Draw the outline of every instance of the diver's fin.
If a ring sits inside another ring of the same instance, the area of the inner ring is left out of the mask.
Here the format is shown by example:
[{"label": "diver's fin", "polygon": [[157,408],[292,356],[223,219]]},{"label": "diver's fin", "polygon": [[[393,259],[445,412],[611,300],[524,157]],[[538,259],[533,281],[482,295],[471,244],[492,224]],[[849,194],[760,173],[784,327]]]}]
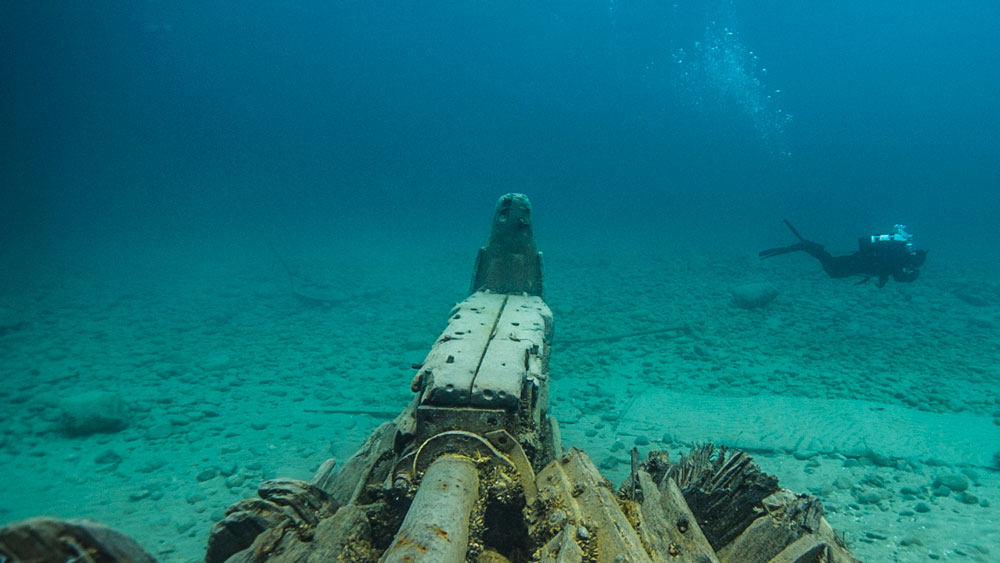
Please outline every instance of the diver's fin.
[{"label": "diver's fin", "polygon": [[804,250],[804,243],[797,243],[797,244],[785,247],[781,247],[763,250],[758,253],[761,260],[775,256],[797,251]]},{"label": "diver's fin", "polygon": [[792,225],[788,220],[784,220],[784,222],[787,226],[800,241],[806,241]]}]

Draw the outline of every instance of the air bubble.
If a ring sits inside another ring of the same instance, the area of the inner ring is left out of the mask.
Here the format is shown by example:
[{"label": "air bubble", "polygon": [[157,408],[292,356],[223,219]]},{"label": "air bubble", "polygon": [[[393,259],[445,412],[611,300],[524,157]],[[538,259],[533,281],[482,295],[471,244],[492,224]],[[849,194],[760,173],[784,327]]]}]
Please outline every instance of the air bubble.
[{"label": "air bubble", "polygon": [[694,105],[711,107],[708,103],[702,104],[702,100],[715,101],[718,109],[723,110],[728,106],[736,109],[748,119],[756,131],[760,140],[770,148],[773,154],[785,156],[791,153],[784,148],[784,128],[790,116],[777,106],[778,101],[775,95],[782,94],[782,89],[769,90],[764,82],[768,69],[760,66],[759,56],[745,45],[739,37],[735,8],[732,0],[723,0],[718,17],[706,26],[701,40],[695,41],[689,53],[680,48],[673,52],[675,62],[683,67],[678,70],[676,82],[690,94]]}]

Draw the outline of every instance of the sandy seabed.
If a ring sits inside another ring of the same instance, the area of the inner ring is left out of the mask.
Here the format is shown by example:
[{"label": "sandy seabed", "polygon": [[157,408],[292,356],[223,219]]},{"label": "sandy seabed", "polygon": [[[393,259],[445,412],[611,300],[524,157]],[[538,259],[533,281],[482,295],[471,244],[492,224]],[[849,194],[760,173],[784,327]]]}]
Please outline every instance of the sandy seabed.
[{"label": "sandy seabed", "polygon": [[[547,251],[545,296],[556,317],[550,412],[562,425],[564,444],[584,448],[614,483],[623,480],[631,448],[664,449],[677,456],[704,440],[747,450],[787,488],[820,496],[830,521],[865,561],[1000,560],[1000,285],[986,265],[929,262],[918,283],[883,288],[826,278],[805,256],[759,262],[751,255],[664,256],[654,251]],[[443,246],[392,248],[336,256],[301,253],[284,257],[290,266],[346,300],[336,304],[309,304],[293,295],[285,270],[273,256],[253,261],[120,261],[112,266],[85,261],[5,267],[0,292],[0,459],[4,480],[0,495],[0,523],[40,515],[97,519],[134,537],[160,561],[200,561],[210,528],[237,499],[254,495],[257,482],[277,476],[308,478],[324,459],[350,457],[376,425],[408,404],[412,364],[420,362],[445,324],[451,306],[465,297],[475,251]],[[65,402],[93,390],[114,393],[124,402],[127,426],[115,432],[66,436]],[[748,310],[731,306],[731,289],[750,282],[771,283],[780,293],[767,307]],[[666,332],[614,340],[572,344],[576,340],[677,326],[688,327],[685,333]]]}]

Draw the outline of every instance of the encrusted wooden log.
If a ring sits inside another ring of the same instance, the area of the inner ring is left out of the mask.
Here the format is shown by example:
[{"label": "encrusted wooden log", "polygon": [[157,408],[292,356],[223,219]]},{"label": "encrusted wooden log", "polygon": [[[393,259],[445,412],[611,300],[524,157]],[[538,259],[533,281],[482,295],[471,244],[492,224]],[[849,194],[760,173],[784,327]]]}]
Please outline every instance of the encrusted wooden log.
[{"label": "encrusted wooden log", "polygon": [[301,529],[294,526],[278,526],[269,528],[256,537],[251,547],[235,554],[225,561],[229,563],[301,563],[307,561],[349,561],[353,563],[375,563],[381,550],[372,545],[373,534],[364,507],[349,505],[340,508],[334,515],[324,518],[313,528]]},{"label": "encrusted wooden log", "polygon": [[144,551],[134,540],[99,523],[87,520],[64,520],[49,518],[34,518],[22,522],[10,524],[0,529],[0,561],[42,563],[71,561],[81,563],[155,563],[155,559]]},{"label": "encrusted wooden log", "polygon": [[821,561],[829,563],[852,563],[857,561],[847,550],[842,540],[833,530],[823,516],[823,509],[819,499],[806,495],[798,495],[783,489],[762,500],[763,513],[736,538],[717,552],[722,563],[738,563],[751,560],[777,562],[804,562]]},{"label": "encrusted wooden log", "polygon": [[275,479],[261,483],[258,489],[259,498],[240,501],[229,508],[224,519],[214,525],[210,534],[206,556],[206,563],[221,563],[225,561],[255,561],[272,551],[263,537],[269,530],[279,530],[279,536],[283,536],[285,530],[292,530],[301,537],[311,540],[314,529],[322,519],[334,514],[339,504],[325,491],[310,483],[293,479]]},{"label": "encrusted wooden log", "polygon": [[714,446],[707,444],[695,449],[676,463],[671,463],[666,452],[651,452],[642,467],[653,475],[661,492],[671,490],[674,480],[721,563],[741,563],[747,561],[794,563],[852,563],[857,561],[823,516],[823,509],[820,500],[808,495],[797,495],[779,487],[777,479],[760,471],[747,454],[720,447],[716,455]]},{"label": "encrusted wooden log", "polygon": [[584,553],[577,541],[581,536],[580,530],[577,526],[570,524],[561,530],[538,551],[537,555],[539,559],[540,563],[579,563],[584,560]]},{"label": "encrusted wooden log", "polygon": [[620,507],[610,484],[585,453],[575,448],[570,448],[558,459],[551,462],[537,475],[538,501],[529,515],[529,532],[536,544],[544,545],[535,554],[540,558],[545,557],[559,561],[563,550],[568,549],[575,554],[577,548],[585,554],[585,561],[608,563],[619,561],[618,557],[625,555],[633,563],[652,562],[641,540]]},{"label": "encrusted wooden log", "polygon": [[429,466],[403,522],[391,545],[386,551],[381,561],[385,563],[463,563],[466,559],[470,530],[470,518],[474,505],[479,497],[479,478],[477,469],[473,461],[460,456],[447,454],[439,457]]},{"label": "encrusted wooden log", "polygon": [[671,478],[659,489],[647,472],[638,471],[637,478],[643,498],[639,513],[639,531],[653,559],[657,561],[671,561],[679,563],[719,563],[716,555],[700,528],[695,517],[688,507],[680,491]]},{"label": "encrusted wooden log", "polygon": [[337,471],[327,476],[323,481],[323,487],[341,506],[351,503],[364,504],[371,502],[369,487],[381,484],[391,472],[397,450],[397,442],[414,433],[416,399],[392,421],[381,424],[350,459]]},{"label": "encrusted wooden log", "polygon": [[728,544],[747,528],[760,514],[762,500],[779,490],[777,479],[760,471],[745,452],[736,451],[730,454],[724,446],[713,458],[714,446],[708,444],[694,450],[667,471],[664,481],[673,477],[710,544],[717,550]]}]

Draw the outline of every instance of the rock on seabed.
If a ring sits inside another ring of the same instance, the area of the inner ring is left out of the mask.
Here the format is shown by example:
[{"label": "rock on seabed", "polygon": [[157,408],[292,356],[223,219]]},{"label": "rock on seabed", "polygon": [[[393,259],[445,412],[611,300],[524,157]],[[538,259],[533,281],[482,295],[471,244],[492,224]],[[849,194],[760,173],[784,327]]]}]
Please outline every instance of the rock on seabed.
[{"label": "rock on seabed", "polygon": [[769,283],[752,283],[738,286],[732,290],[732,303],[734,306],[746,309],[753,309],[763,307],[772,301],[777,297],[778,293],[777,289]]},{"label": "rock on seabed", "polygon": [[110,433],[119,431],[127,427],[127,412],[123,401],[117,394],[103,391],[90,391],[63,400],[60,404],[62,411],[60,422],[63,433],[72,436],[84,436],[99,433]]}]

